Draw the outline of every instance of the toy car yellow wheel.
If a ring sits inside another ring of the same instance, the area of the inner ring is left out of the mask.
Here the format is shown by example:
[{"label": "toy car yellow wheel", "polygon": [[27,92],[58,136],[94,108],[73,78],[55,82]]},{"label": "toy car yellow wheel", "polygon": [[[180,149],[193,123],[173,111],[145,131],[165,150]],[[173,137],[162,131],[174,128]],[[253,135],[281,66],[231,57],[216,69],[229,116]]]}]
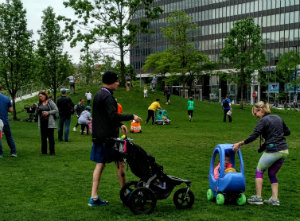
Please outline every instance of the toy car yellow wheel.
[{"label": "toy car yellow wheel", "polygon": [[208,189],[207,192],[207,200],[209,201],[213,200],[214,196],[213,195],[213,191],[210,189]]},{"label": "toy car yellow wheel", "polygon": [[246,197],[244,193],[241,193],[239,197],[238,199],[237,197],[237,204],[240,205],[244,205],[246,202]]},{"label": "toy car yellow wheel", "polygon": [[223,194],[219,193],[218,195],[217,193],[216,199],[216,203],[219,205],[223,205],[225,201],[225,198]]}]

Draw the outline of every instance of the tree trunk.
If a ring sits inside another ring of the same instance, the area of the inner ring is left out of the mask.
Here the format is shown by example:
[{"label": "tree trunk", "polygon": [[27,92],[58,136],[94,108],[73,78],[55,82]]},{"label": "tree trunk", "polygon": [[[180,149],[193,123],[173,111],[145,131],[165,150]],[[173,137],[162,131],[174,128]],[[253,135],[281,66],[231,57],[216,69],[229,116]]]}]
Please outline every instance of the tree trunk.
[{"label": "tree trunk", "polygon": [[13,120],[17,120],[16,104],[15,101],[15,95],[12,96],[13,110]]},{"label": "tree trunk", "polygon": [[121,71],[120,69],[121,73],[120,86],[125,87],[125,71],[124,56],[124,52],[123,47],[124,46],[120,45],[120,59]]},{"label": "tree trunk", "polygon": [[241,98],[240,105],[240,109],[243,109],[244,103],[244,93],[245,79],[245,75],[243,67],[241,70]]}]

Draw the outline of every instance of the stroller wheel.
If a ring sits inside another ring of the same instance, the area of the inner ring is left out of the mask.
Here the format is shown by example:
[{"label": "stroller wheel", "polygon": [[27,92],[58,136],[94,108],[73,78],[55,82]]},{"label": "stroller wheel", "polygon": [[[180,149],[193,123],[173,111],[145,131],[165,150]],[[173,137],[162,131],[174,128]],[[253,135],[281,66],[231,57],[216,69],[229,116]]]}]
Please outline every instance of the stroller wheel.
[{"label": "stroller wheel", "polygon": [[135,189],[134,189],[130,195],[129,194],[128,204],[131,211],[135,214],[148,214],[152,213],[156,205],[156,201],[157,201],[153,192],[149,188],[143,187],[139,187]]},{"label": "stroller wheel", "polygon": [[120,193],[120,198],[124,205],[127,206],[128,206],[128,201],[129,197],[132,192],[136,187],[138,183],[137,181],[132,181],[125,183],[125,185],[121,188]]},{"label": "stroller wheel", "polygon": [[182,209],[191,208],[194,202],[194,196],[193,192],[189,190],[189,192],[187,188],[182,188],[178,190],[177,190],[174,195],[173,197],[173,201],[177,209]]}]

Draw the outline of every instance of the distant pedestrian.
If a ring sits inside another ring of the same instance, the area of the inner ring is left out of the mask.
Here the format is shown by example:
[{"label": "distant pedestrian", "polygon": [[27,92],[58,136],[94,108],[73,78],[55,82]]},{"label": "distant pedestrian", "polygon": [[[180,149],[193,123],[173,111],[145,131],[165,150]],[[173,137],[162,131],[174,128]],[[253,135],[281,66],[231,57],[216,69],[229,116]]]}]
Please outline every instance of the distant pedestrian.
[{"label": "distant pedestrian", "polygon": [[55,103],[50,99],[48,97],[47,93],[44,91],[40,91],[38,97],[39,95],[39,102],[37,110],[38,116],[38,126],[40,130],[41,134],[41,150],[42,154],[47,154],[47,140],[49,141],[49,145],[50,155],[55,155],[55,148],[54,133],[54,129],[57,128],[56,123],[56,119],[58,115],[58,109]]},{"label": "distant pedestrian", "polygon": [[148,97],[148,92],[147,87],[144,87],[144,98]]},{"label": "distant pedestrian", "polygon": [[232,118],[231,113],[232,113],[231,104],[231,100],[230,100],[228,95],[225,95],[227,96],[223,99],[221,103],[223,111],[223,122],[226,122],[226,116],[228,116],[229,123],[230,122],[232,122]]},{"label": "distant pedestrian", "polygon": [[129,91],[131,86],[131,77],[128,73],[125,77],[126,85],[126,90]]},{"label": "distant pedestrian", "polygon": [[[9,126],[8,112],[13,112],[13,109],[11,101],[8,97],[2,94],[2,86],[0,86],[0,120],[2,120],[3,126],[2,130],[1,130],[5,135],[7,143],[11,150],[10,153],[11,155],[9,156],[13,157],[17,157],[17,151],[15,145],[15,143],[13,137],[11,133],[10,124]],[[0,139],[0,157],[1,159],[4,155],[2,148],[2,139]]]},{"label": "distant pedestrian", "polygon": [[86,133],[88,136],[89,132],[89,126],[88,124],[90,120],[91,122],[92,118],[90,112],[91,108],[92,107],[88,106],[87,105],[86,110],[83,111],[80,116],[78,120],[78,124],[82,125],[81,126],[81,135],[85,134],[84,133],[85,128],[86,129]]},{"label": "distant pedestrian", "polygon": [[194,108],[194,104],[193,97],[190,97],[187,103],[188,109],[189,122],[190,121],[192,121],[193,114]]},{"label": "distant pedestrian", "polygon": [[[77,105],[75,105],[74,110],[77,118],[79,118],[81,113],[85,110],[84,100],[82,97]],[[79,126],[78,121],[77,119],[75,127],[74,126],[73,131],[76,131],[78,126]]]},{"label": "distant pedestrian", "polygon": [[58,136],[58,140],[61,141],[63,140],[63,130],[65,130],[64,133],[64,141],[67,142],[69,141],[68,136],[69,136],[69,132],[71,120],[71,116],[74,112],[74,105],[71,99],[72,98],[67,97],[67,94],[65,89],[62,89],[61,92],[61,96],[57,101],[57,106],[59,110],[59,121]]},{"label": "distant pedestrian", "polygon": [[169,87],[167,86],[165,86],[164,90],[164,94],[166,97],[166,103],[167,105],[170,104],[170,97],[171,93]]},{"label": "distant pedestrian", "polygon": [[160,99],[155,99],[157,100],[153,102],[148,108],[148,115],[145,123],[147,124],[149,121],[151,117],[152,119],[152,125],[154,125],[155,121],[155,113],[157,109],[162,109],[160,105]]},{"label": "distant pedestrian", "polygon": [[152,91],[155,89],[156,85],[158,80],[156,75],[154,75],[151,82],[150,87]]},{"label": "distant pedestrian", "polygon": [[70,90],[70,94],[74,94],[73,93],[75,94],[75,80],[74,75],[73,77],[72,75],[68,77],[69,81]]},{"label": "distant pedestrian", "polygon": [[87,101],[87,105],[90,105],[92,99],[92,95],[90,91],[88,89],[85,94]]}]

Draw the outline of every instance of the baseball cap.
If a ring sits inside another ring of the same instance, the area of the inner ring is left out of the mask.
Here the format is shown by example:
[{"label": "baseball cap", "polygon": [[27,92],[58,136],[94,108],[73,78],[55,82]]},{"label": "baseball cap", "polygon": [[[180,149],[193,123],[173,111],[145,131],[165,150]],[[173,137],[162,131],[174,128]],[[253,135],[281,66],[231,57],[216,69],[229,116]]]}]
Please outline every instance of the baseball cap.
[{"label": "baseball cap", "polygon": [[61,89],[61,93],[64,94],[66,94],[66,89]]},{"label": "baseball cap", "polygon": [[118,80],[118,76],[115,72],[111,71],[107,71],[103,74],[102,79],[103,83],[106,84],[112,84]]},{"label": "baseball cap", "polygon": [[91,110],[91,106],[86,106],[87,111],[88,110]]}]

